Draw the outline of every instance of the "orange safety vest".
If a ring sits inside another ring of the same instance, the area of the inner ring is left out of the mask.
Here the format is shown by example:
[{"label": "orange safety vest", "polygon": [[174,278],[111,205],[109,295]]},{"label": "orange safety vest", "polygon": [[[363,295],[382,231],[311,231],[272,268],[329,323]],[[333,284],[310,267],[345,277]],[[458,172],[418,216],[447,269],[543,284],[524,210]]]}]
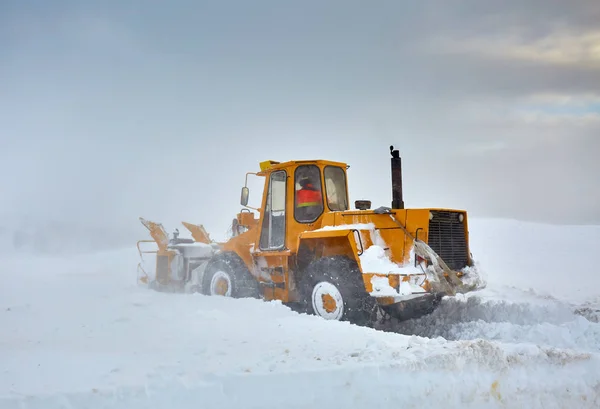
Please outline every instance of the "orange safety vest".
[{"label": "orange safety vest", "polygon": [[320,192],[321,191],[309,189],[302,189],[297,192],[297,206],[299,207],[316,206],[320,205],[322,200]]}]

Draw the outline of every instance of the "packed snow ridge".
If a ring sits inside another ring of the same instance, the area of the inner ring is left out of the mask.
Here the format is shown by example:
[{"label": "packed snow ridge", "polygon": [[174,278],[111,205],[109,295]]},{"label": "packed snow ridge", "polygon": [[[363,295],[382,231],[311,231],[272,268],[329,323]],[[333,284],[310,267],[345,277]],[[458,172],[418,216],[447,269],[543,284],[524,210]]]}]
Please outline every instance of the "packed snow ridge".
[{"label": "packed snow ridge", "polygon": [[552,226],[496,220],[469,220],[473,254],[486,275],[487,288],[472,294],[446,298],[433,314],[379,331],[296,313],[278,302],[158,293],[135,285],[136,248],[70,257],[11,257],[2,261],[0,295],[0,408],[17,408],[307,408],[325,405],[334,408],[600,408],[600,340],[598,275],[579,254],[590,254],[600,246],[600,226]]}]

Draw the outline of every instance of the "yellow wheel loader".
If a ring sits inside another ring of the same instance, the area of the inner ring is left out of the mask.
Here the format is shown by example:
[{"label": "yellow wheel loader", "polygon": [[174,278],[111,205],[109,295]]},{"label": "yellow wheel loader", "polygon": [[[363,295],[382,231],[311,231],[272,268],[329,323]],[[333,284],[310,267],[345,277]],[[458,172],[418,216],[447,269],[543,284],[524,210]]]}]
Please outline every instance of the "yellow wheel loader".
[{"label": "yellow wheel loader", "polygon": [[[211,296],[252,297],[269,301],[278,300],[294,309],[327,319],[348,321],[361,325],[371,325],[382,317],[404,320],[431,313],[445,295],[451,296],[476,289],[478,276],[469,247],[468,223],[466,211],[440,208],[405,209],[403,200],[401,159],[398,151],[391,146],[392,207],[381,207],[371,210],[370,200],[356,200],[354,210],[349,207],[347,164],[324,160],[276,162],[271,160],[260,163],[260,172],[246,174],[246,183],[241,192],[242,210],[233,221],[231,238],[224,242],[214,242],[201,225],[182,223],[190,232],[193,239],[180,239],[177,230],[170,239],[161,224],[141,219],[153,239],[137,242],[140,255],[153,251],[156,255],[155,273],[153,278],[139,264],[140,280],[161,291],[196,292]],[[255,209],[248,206],[249,191],[247,184],[249,174],[264,178],[264,189],[260,208]],[[146,251],[141,248],[142,242],[154,242],[158,250]]]}]

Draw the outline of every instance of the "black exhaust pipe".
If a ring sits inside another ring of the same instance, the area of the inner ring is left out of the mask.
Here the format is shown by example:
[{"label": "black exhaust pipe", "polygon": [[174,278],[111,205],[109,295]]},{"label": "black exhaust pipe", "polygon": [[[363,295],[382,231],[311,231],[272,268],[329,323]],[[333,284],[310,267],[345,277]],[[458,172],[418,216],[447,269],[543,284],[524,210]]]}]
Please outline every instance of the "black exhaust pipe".
[{"label": "black exhaust pipe", "polygon": [[390,151],[392,156],[391,161],[391,169],[392,191],[392,209],[404,209],[403,193],[402,180],[402,168],[400,155],[398,150],[394,150],[394,146],[390,146]]}]

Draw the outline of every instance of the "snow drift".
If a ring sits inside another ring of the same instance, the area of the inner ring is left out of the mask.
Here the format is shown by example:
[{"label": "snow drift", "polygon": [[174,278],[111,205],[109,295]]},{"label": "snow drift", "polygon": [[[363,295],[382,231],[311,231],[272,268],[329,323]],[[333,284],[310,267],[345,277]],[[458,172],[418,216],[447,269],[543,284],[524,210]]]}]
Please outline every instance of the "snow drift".
[{"label": "snow drift", "polygon": [[474,294],[445,299],[433,315],[404,323],[393,331],[384,332],[297,314],[279,303],[188,295],[161,294],[135,286],[137,255],[134,249],[68,257],[15,257],[3,261],[0,272],[4,284],[0,289],[0,408],[251,408],[278,407],[301,408],[321,406],[352,408],[379,407],[430,408],[592,408],[600,406],[600,325],[597,320],[599,280],[587,256],[600,246],[600,226],[550,226],[510,221],[471,220],[472,251],[486,274],[487,288]]}]

